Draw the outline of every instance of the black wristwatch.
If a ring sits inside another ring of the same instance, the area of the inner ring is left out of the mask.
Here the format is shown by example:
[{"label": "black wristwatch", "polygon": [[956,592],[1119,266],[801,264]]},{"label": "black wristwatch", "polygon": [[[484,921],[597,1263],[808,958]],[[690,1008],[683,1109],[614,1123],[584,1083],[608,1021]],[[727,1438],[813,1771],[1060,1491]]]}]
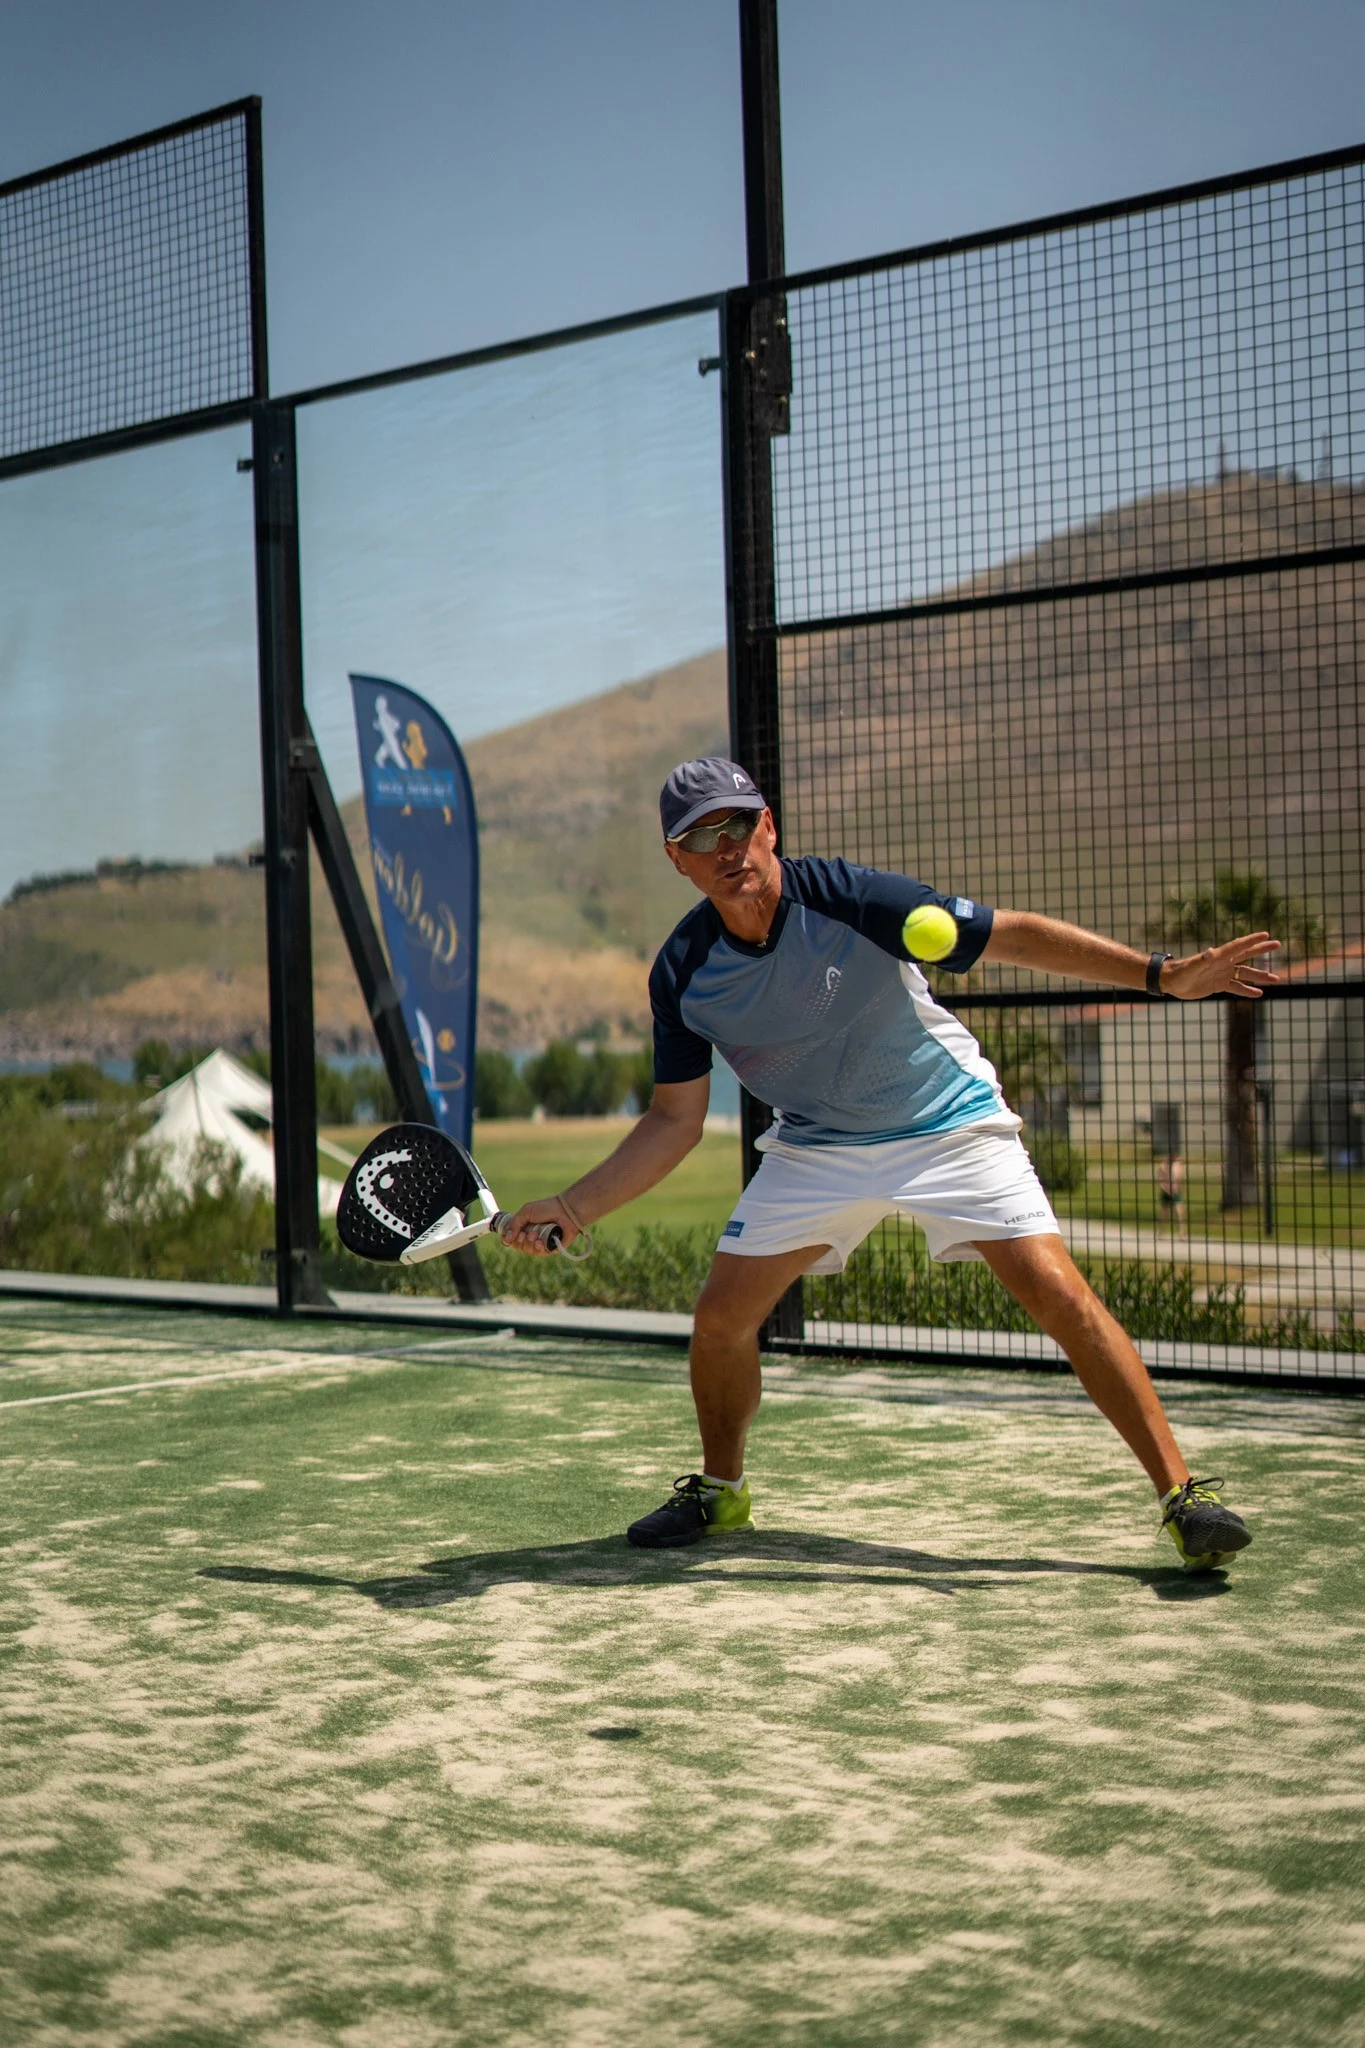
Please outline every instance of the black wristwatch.
[{"label": "black wristwatch", "polygon": [[1145,986],[1149,994],[1167,999],[1160,985],[1161,971],[1166,962],[1173,957],[1169,952],[1155,951],[1150,955],[1145,978]]}]

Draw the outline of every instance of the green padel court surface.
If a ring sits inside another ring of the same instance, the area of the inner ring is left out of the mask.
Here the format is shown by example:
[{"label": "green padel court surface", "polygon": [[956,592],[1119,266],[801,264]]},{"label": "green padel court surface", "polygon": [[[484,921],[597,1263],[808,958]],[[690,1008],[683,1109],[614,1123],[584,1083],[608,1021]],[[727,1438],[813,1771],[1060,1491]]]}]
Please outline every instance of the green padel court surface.
[{"label": "green padel court surface", "polygon": [[1365,2040],[1365,1748],[1361,1614],[1365,1409],[1348,1401],[1178,1385],[1167,1396],[1195,1469],[1225,1474],[1258,1539],[1227,1579],[1182,1579],[1138,1472],[1069,1380],[1004,1374],[782,1369],[751,1446],[759,1532],[667,1555],[632,1553],[618,1532],[694,1460],[681,1357],[674,1352],[14,1303],[0,1305],[0,1444],[6,1560],[0,1616],[0,2042],[174,2048],[438,2048],[438,2044],[962,2044],[1333,2043]]}]

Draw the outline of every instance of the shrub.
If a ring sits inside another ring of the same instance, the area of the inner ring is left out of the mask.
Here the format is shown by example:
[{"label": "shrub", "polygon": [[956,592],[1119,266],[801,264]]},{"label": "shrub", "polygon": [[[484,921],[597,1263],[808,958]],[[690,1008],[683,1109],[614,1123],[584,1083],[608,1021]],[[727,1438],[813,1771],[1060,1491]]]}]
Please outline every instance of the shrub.
[{"label": "shrub", "polygon": [[365,1121],[386,1124],[398,1121],[398,1103],[391,1081],[383,1064],[368,1062],[353,1069],[351,1074],[352,1092],[352,1121]]},{"label": "shrub", "polygon": [[[890,1232],[874,1236],[856,1251],[843,1274],[806,1280],[807,1315],[821,1319],[1002,1332],[1033,1332],[1037,1326],[982,1262],[934,1265],[921,1241],[900,1244]],[[1077,1261],[1101,1300],[1134,1339],[1243,1344],[1271,1341],[1247,1325],[1243,1289],[1219,1285],[1200,1302],[1190,1268],[1119,1260],[1097,1268],[1090,1260]]]},{"label": "shrub", "polygon": [[135,1145],[146,1124],[135,1112],[108,1121],[71,1123],[31,1100],[6,1103],[0,1122],[0,1265],[15,1269],[201,1281],[254,1282],[260,1278],[260,1253],[274,1242],[273,1206],[262,1191],[243,1184],[238,1160],[205,1146],[188,1193],[171,1182],[157,1153]]},{"label": "shrub", "polygon": [[629,1092],[634,1109],[641,1115],[648,1109],[652,1100],[654,1084],[654,1048],[650,1045],[620,1057],[627,1071]]},{"label": "shrub", "polygon": [[315,1065],[318,1121],[323,1124],[348,1125],[366,1121],[385,1123],[397,1120],[397,1102],[385,1069],[377,1063],[358,1064],[348,1069],[340,1069],[319,1058]]},{"label": "shrub", "polygon": [[[842,1275],[809,1277],[804,1282],[805,1314],[811,1320],[1015,1333],[1034,1333],[1034,1323],[981,1262],[934,1265],[921,1241],[899,1242],[887,1231],[860,1245]],[[645,1225],[628,1238],[604,1237],[587,1261],[527,1258],[488,1239],[479,1240],[478,1252],[495,1299],[690,1313],[708,1273],[719,1225],[687,1230]],[[1136,1339],[1365,1352],[1365,1331],[1343,1310],[1332,1333],[1317,1332],[1304,1313],[1289,1312],[1274,1324],[1248,1326],[1242,1288],[1218,1287],[1200,1302],[1189,1268],[1119,1260],[1096,1269],[1080,1261],[1098,1295]],[[328,1285],[342,1288],[450,1297],[452,1281],[444,1259],[414,1268],[366,1264],[342,1250],[330,1226],[325,1234],[324,1273]]]},{"label": "shrub", "polygon": [[315,1084],[317,1117],[320,1124],[349,1125],[355,1121],[356,1091],[354,1074],[333,1067],[326,1060],[318,1059],[315,1063]]},{"label": "shrub", "polygon": [[1081,1149],[1060,1133],[1045,1130],[1027,1136],[1026,1146],[1044,1189],[1049,1193],[1064,1193],[1079,1189],[1085,1182],[1087,1170],[1085,1155]]},{"label": "shrub", "polygon": [[479,1117],[493,1119],[529,1116],[534,1100],[530,1086],[509,1054],[501,1051],[478,1052],[476,1060],[475,1108]]},{"label": "shrub", "polygon": [[586,1056],[567,1040],[552,1041],[539,1056],[528,1062],[523,1074],[535,1101],[553,1116],[586,1116],[610,1114],[621,1106],[631,1084],[625,1061],[600,1047]]},{"label": "shrub", "polygon": [[[643,1226],[628,1238],[607,1237],[598,1242],[591,1259],[529,1258],[485,1237],[478,1241],[478,1253],[495,1299],[602,1307],[636,1308],[690,1313],[707,1274],[720,1225],[712,1229],[672,1230],[662,1226]],[[378,1265],[355,1259],[341,1247],[330,1225],[325,1232],[323,1268],[326,1285],[339,1288],[449,1297],[453,1285],[444,1259],[413,1267]]]},{"label": "shrub", "polygon": [[808,1277],[804,1284],[807,1316],[820,1320],[874,1322],[912,1326],[1012,1332],[1033,1331],[1034,1323],[982,1263],[935,1265],[921,1241],[900,1243],[893,1233],[876,1233],[855,1250],[842,1274]]}]

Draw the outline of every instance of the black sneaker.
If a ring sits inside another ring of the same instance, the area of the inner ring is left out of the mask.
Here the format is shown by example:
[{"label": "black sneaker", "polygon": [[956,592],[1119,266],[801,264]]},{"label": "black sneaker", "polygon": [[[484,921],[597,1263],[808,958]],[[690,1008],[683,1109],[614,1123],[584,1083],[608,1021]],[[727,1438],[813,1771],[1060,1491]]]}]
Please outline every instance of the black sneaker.
[{"label": "black sneaker", "polygon": [[708,1535],[752,1529],[750,1489],[747,1480],[738,1493],[727,1487],[707,1486],[702,1475],[694,1473],[676,1479],[672,1498],[662,1506],[631,1524],[626,1533],[628,1542],[636,1547],[670,1548],[688,1546]]},{"label": "black sneaker", "polygon": [[1225,1483],[1220,1479],[1204,1481],[1192,1478],[1162,1498],[1162,1523],[1169,1531],[1183,1562],[1191,1569],[1206,1570],[1217,1568],[1226,1557],[1250,1545],[1252,1535],[1240,1517],[1222,1503],[1215,1489]]}]

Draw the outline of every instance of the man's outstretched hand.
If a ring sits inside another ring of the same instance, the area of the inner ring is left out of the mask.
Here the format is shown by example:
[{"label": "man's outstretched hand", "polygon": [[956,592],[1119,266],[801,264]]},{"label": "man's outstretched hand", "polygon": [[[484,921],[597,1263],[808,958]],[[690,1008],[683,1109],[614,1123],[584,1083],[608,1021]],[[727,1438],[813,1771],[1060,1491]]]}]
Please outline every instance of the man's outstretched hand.
[{"label": "man's outstretched hand", "polygon": [[1163,993],[1186,1001],[1223,993],[1258,999],[1263,990],[1278,983],[1281,977],[1264,966],[1252,964],[1279,949],[1280,942],[1266,932],[1258,932],[1183,958],[1172,958],[1164,964],[1159,982]]}]

